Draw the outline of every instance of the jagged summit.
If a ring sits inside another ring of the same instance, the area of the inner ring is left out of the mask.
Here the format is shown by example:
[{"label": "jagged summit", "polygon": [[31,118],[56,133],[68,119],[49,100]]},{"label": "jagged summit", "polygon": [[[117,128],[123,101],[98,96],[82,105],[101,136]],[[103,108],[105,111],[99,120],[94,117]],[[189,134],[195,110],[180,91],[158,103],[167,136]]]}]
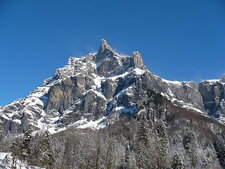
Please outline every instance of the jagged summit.
[{"label": "jagged summit", "polygon": [[133,65],[142,69],[144,69],[145,68],[143,62],[141,54],[137,51],[134,51],[132,55]]},{"label": "jagged summit", "polygon": [[102,39],[101,42],[100,49],[99,47],[98,54],[102,54],[108,51],[112,51],[112,49],[108,44],[106,40]]},{"label": "jagged summit", "polygon": [[100,62],[106,58],[112,57],[117,53],[113,51],[113,50],[108,44],[106,40],[102,39],[101,42],[98,52],[95,56],[95,60],[96,62]]}]

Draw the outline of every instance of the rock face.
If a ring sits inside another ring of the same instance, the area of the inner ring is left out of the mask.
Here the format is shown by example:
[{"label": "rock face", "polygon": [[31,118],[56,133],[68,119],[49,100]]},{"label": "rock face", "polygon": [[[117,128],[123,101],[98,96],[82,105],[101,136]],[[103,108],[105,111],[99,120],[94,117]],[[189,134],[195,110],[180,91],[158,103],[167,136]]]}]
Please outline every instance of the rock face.
[{"label": "rock face", "polygon": [[138,51],[134,52],[133,52],[131,61],[131,65],[129,66],[134,67],[136,67],[141,69],[145,69],[144,64],[143,66],[143,61],[141,55]]},{"label": "rock face", "polygon": [[201,93],[204,103],[205,110],[207,111],[210,116],[217,118],[223,117],[225,114],[225,84],[222,80],[208,81],[204,81],[199,84],[199,92]]},{"label": "rock face", "polygon": [[102,39],[100,47],[98,51],[98,56],[101,55],[106,54],[112,52],[112,49],[108,44],[106,40]]}]

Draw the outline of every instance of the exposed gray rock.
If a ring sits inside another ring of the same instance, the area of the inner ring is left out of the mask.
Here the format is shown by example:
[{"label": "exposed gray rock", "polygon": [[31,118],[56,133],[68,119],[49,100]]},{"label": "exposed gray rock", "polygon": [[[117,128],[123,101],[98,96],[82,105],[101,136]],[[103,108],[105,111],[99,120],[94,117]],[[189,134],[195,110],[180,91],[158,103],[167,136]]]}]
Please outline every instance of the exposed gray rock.
[{"label": "exposed gray rock", "polygon": [[136,52],[133,52],[131,60],[131,64],[130,62],[132,68],[133,67],[137,67],[141,69],[144,69],[146,67],[143,65],[143,61],[141,55],[138,51],[134,51]]},{"label": "exposed gray rock", "polygon": [[108,79],[102,83],[101,86],[102,92],[104,96],[108,99],[111,99],[113,96],[115,92],[117,84],[115,83],[114,82],[112,79]]},{"label": "exposed gray rock", "polygon": [[222,114],[224,114],[225,115],[224,103],[225,95],[225,88],[224,84],[223,84],[218,81],[213,81],[215,82],[209,81],[204,81],[199,84],[199,92],[201,93],[203,100],[204,106],[209,115],[214,117],[218,117]]},{"label": "exposed gray rock", "polygon": [[108,57],[108,58],[103,60],[99,63],[98,64],[97,70],[97,74],[101,76],[108,76],[109,74],[113,74],[114,72],[114,70],[118,69],[118,68],[120,65],[118,59],[112,55],[113,56]]},{"label": "exposed gray rock", "polygon": [[90,87],[94,84],[93,80],[89,78],[82,75],[79,75],[75,77],[71,77],[64,80],[62,82],[55,85],[50,88],[49,92],[47,108],[47,109],[45,110],[50,111],[54,109],[60,112],[61,113],[68,108],[73,105],[74,101],[75,101],[80,98],[85,91],[92,88]]},{"label": "exposed gray rock", "polygon": [[108,51],[112,51],[112,49],[108,44],[106,40],[102,39],[100,47],[98,51],[98,54],[102,54]]}]

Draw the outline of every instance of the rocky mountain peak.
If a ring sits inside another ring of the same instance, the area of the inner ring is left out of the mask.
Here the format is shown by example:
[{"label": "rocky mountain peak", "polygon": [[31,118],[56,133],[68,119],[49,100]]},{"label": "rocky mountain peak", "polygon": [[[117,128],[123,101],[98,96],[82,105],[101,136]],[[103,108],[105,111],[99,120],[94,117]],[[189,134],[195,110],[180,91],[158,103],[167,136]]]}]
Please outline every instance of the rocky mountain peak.
[{"label": "rocky mountain peak", "polygon": [[132,66],[137,67],[143,69],[144,67],[144,66],[141,54],[137,51],[134,51],[132,55],[132,63],[131,61]]},{"label": "rocky mountain peak", "polygon": [[113,50],[108,44],[106,40],[102,39],[101,42],[98,52],[95,57],[95,62],[101,62],[107,58],[110,58],[114,56],[115,52]]},{"label": "rocky mountain peak", "polygon": [[98,51],[98,54],[102,54],[107,52],[108,51],[112,51],[112,49],[108,44],[106,40],[102,39],[101,42],[101,44]]}]

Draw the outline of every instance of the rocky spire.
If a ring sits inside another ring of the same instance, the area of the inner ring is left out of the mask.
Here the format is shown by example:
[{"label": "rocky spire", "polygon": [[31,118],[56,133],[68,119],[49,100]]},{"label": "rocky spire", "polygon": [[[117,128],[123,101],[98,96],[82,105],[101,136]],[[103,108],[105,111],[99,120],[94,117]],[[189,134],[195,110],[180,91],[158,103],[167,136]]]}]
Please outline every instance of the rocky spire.
[{"label": "rocky spire", "polygon": [[134,51],[136,52],[133,52],[132,57],[131,65],[139,68],[144,68],[143,61],[141,55],[138,51]]},{"label": "rocky spire", "polygon": [[104,52],[108,51],[112,51],[112,49],[108,44],[106,40],[102,39],[101,42],[100,49],[99,47],[98,54],[106,53]]}]

